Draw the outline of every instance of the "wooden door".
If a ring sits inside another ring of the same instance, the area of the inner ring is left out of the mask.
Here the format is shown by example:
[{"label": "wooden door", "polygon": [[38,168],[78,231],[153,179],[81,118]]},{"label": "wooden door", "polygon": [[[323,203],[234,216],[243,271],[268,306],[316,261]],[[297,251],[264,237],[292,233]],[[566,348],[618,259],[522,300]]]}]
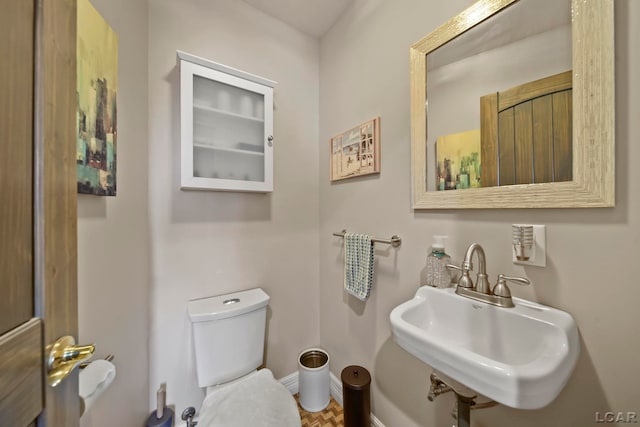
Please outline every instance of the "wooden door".
[{"label": "wooden door", "polygon": [[78,425],[79,411],[77,371],[55,388],[46,385],[45,360],[46,348],[62,335],[77,336],[77,242],[75,166],[75,146],[76,0],[0,0],[0,149],[0,425],[20,427],[36,424],[49,427],[70,427]]}]

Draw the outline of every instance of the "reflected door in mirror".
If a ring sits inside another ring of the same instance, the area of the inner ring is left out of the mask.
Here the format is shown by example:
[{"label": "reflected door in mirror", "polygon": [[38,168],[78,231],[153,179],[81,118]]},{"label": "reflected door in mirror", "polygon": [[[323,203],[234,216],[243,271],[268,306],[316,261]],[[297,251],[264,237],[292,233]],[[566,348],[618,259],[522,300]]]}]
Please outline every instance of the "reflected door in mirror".
[{"label": "reflected door in mirror", "polygon": [[572,72],[568,71],[521,85],[499,92],[486,95],[480,98],[481,128],[482,187],[488,186],[572,181]]}]

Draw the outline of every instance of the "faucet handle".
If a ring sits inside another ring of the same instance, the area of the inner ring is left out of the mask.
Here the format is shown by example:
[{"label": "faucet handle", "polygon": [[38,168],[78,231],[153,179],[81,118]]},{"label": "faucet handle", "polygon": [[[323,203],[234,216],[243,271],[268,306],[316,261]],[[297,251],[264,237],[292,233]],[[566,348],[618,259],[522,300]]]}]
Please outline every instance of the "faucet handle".
[{"label": "faucet handle", "polygon": [[466,264],[468,263],[463,263],[461,267],[453,264],[446,264],[445,267],[450,270],[455,270],[463,272],[461,276],[458,280],[457,286],[472,289],[474,286],[473,282],[469,274],[469,270]]},{"label": "faucet handle", "polygon": [[511,294],[509,289],[506,283],[507,281],[513,283],[521,285],[529,285],[531,282],[527,278],[506,276],[502,274],[498,274],[498,281],[493,290],[494,295],[506,298],[511,298]]},{"label": "faucet handle", "polygon": [[[450,271],[454,270],[463,272],[464,275],[464,268],[461,267],[454,264],[447,264],[446,263],[445,268]],[[454,282],[456,286],[459,285],[459,281],[462,276],[459,277],[457,281],[454,281]],[[452,275],[452,282],[454,278]]]},{"label": "faucet handle", "polygon": [[502,274],[498,274],[498,280],[508,281],[512,283],[515,283],[521,285],[528,285],[532,282],[526,278],[520,277],[514,277],[506,276]]}]

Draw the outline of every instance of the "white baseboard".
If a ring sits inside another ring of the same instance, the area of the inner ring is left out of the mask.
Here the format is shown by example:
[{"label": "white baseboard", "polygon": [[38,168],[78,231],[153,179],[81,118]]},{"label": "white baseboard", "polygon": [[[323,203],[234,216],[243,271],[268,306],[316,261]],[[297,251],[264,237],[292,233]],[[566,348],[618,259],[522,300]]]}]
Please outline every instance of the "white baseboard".
[{"label": "white baseboard", "polygon": [[297,394],[299,390],[299,387],[298,372],[296,372],[277,380],[281,383],[287,388],[292,395]]},{"label": "white baseboard", "polygon": [[[330,395],[343,407],[343,394],[341,381],[332,373],[330,373]],[[293,395],[299,392],[299,385],[298,372],[295,372],[279,380]],[[383,423],[372,413],[371,416],[371,427],[385,427]]]},{"label": "white baseboard", "polygon": [[333,398],[343,407],[343,394],[341,381],[332,373],[330,373],[330,393]]},{"label": "white baseboard", "polygon": [[371,423],[372,427],[385,427],[383,423],[373,415],[373,412],[371,415]]}]

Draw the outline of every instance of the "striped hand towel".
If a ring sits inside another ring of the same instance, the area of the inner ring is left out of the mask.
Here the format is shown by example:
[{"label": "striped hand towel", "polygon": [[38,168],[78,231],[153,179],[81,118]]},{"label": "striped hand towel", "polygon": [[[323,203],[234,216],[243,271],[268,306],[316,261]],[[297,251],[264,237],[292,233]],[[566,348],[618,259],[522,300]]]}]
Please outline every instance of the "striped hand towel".
[{"label": "striped hand towel", "polygon": [[346,291],[362,301],[366,301],[370,294],[373,280],[374,256],[374,248],[371,236],[363,234],[351,233],[345,233],[344,238],[345,269],[344,272],[344,286]]}]

